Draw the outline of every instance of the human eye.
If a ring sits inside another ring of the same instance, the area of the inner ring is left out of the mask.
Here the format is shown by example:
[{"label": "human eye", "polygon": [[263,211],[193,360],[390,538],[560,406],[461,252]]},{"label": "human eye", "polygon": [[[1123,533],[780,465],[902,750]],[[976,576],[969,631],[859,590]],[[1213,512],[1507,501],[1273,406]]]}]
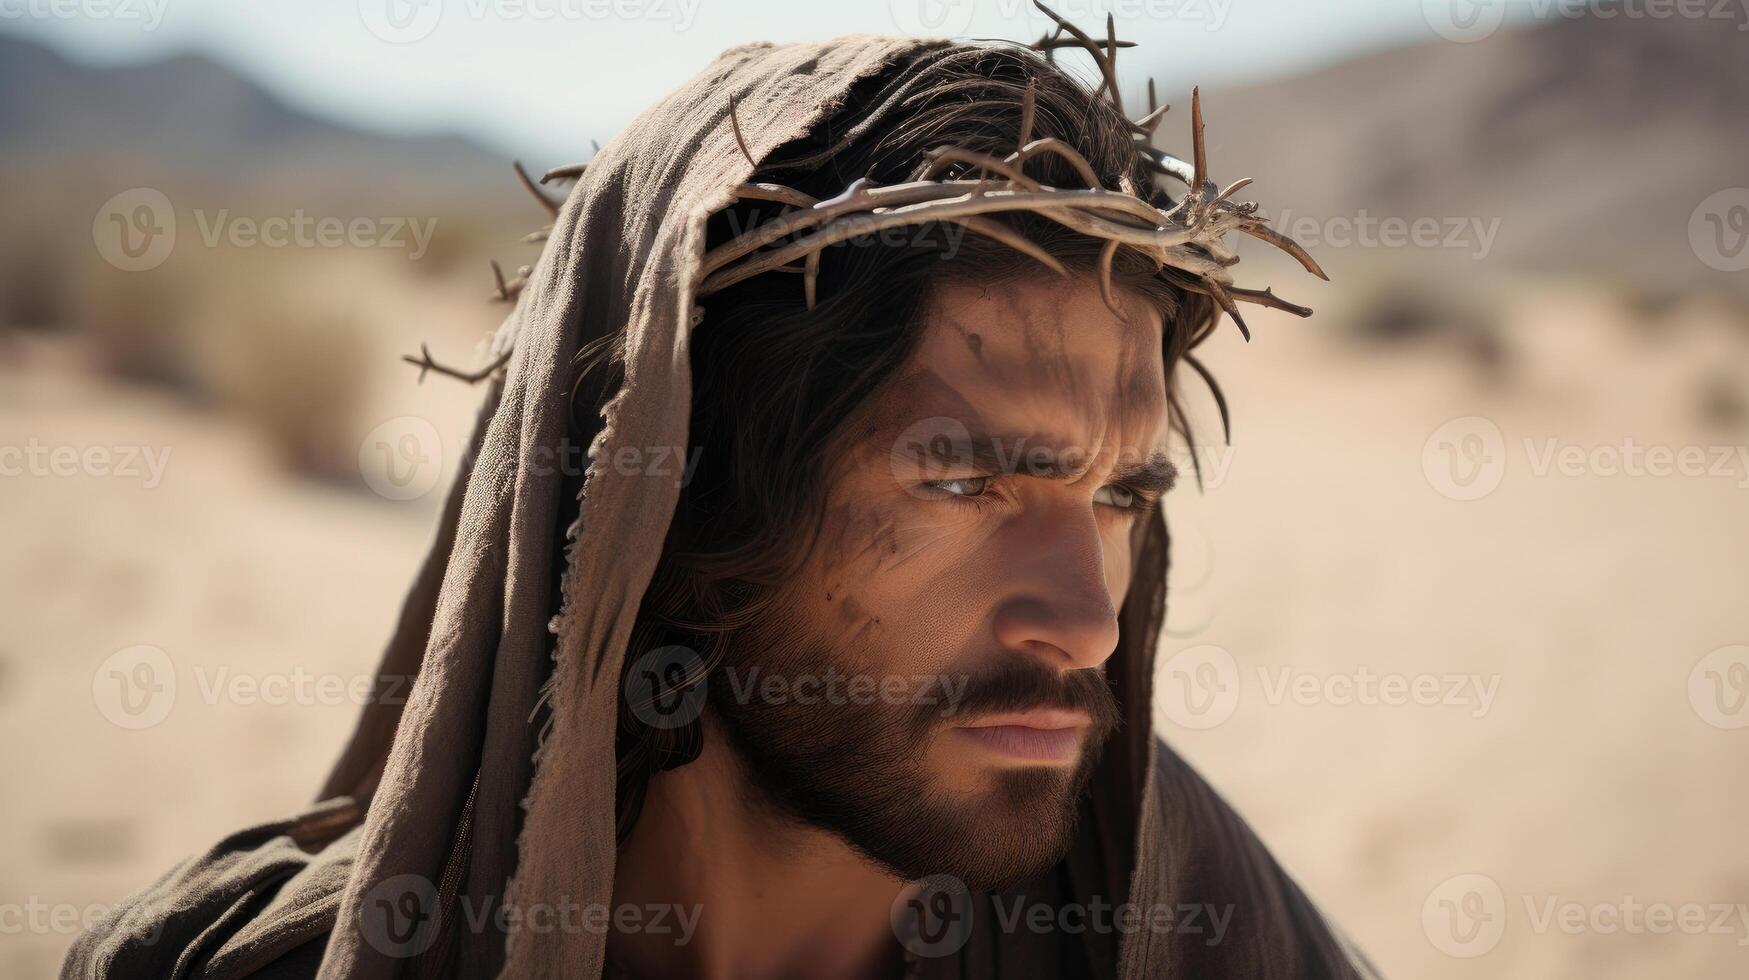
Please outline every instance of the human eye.
[{"label": "human eye", "polygon": [[966,477],[940,480],[924,481],[923,486],[957,497],[968,498],[976,498],[982,496],[988,489],[989,477]]},{"label": "human eye", "polygon": [[1109,484],[1099,489],[1094,496],[1094,502],[1126,511],[1142,512],[1150,508],[1154,502],[1150,496],[1130,487],[1119,484]]}]

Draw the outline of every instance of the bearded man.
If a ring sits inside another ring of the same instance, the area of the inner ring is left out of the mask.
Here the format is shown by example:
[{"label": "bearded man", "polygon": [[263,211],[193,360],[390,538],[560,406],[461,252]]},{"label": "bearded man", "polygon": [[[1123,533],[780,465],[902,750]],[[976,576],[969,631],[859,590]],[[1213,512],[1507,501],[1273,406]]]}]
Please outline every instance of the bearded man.
[{"label": "bearded man", "polygon": [[[1132,122],[1118,103],[1113,40],[1100,45],[1063,22],[1037,46],[852,36],[825,43],[736,47],[636,120],[574,177],[538,264],[510,285],[517,307],[497,336],[479,428],[379,673],[415,679],[408,700],[372,703],[311,811],[227,838],[127,902],[72,950],[65,977],[1047,977],[1346,978],[1372,975],[1226,804],[1154,735],[1149,694],[1165,598],[1168,537],[1158,504],[1176,476],[1168,454],[1184,438],[1180,372],[1209,380],[1191,350],[1239,300],[1310,312],[1231,283],[1228,233],[1261,237],[1315,263],[1208,180],[1199,104],[1192,107],[1193,161],[1183,162],[1149,145],[1163,109]],[[1053,61],[1070,44],[1090,52],[1107,81],[1093,93]],[[587,472],[552,466],[587,445]]]}]

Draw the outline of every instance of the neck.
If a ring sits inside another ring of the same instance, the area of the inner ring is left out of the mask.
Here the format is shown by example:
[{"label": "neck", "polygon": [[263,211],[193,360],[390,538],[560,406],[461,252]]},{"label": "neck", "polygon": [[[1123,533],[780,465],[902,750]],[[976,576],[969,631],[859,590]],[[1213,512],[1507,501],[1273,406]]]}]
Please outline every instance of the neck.
[{"label": "neck", "polygon": [[619,853],[612,907],[642,909],[638,922],[653,923],[651,908],[662,906],[672,927],[666,934],[624,928],[615,920],[608,950],[614,961],[636,977],[697,977],[703,980],[786,980],[790,978],[861,980],[898,975],[901,953],[890,927],[890,908],[905,884],[852,849],[839,837],[776,813],[752,788],[719,729],[707,724],[704,750],[695,762],[653,777],[631,838]]}]

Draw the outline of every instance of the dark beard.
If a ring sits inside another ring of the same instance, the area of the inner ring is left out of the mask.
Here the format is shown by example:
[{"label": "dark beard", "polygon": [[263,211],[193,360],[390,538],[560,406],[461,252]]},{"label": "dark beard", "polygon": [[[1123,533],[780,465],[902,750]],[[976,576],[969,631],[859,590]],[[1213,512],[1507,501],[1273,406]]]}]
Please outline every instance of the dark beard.
[{"label": "dark beard", "polygon": [[[751,679],[862,675],[881,680],[886,676],[866,660],[789,629],[757,626],[744,629],[731,643],[721,666],[738,674],[733,681],[720,670],[708,678],[709,701],[756,792],[782,815],[833,833],[899,877],[914,880],[937,874],[952,874],[974,890],[999,890],[1030,881],[1061,861],[1072,843],[1079,801],[1097,765],[1100,752],[1121,718],[1116,700],[1099,670],[1052,671],[1026,654],[998,653],[976,666],[942,672],[967,682],[956,704],[939,684],[925,685],[923,704],[912,703],[917,689],[906,675],[905,696],[893,704],[877,695],[864,703],[800,703],[792,697],[767,702]],[[994,788],[964,799],[937,786],[923,759],[929,737],[942,735],[953,719],[1035,707],[1080,708],[1092,718],[1082,758],[1073,770],[1041,766],[996,772]]]}]

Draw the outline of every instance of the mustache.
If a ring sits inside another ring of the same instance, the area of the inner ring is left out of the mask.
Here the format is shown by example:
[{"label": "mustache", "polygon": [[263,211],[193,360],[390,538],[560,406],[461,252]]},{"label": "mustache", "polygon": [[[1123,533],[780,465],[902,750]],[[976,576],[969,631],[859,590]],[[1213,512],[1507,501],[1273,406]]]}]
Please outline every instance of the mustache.
[{"label": "mustache", "polygon": [[[1091,718],[1090,736],[1099,740],[1111,735],[1121,724],[1122,712],[1101,668],[1088,668],[1065,671],[1052,670],[1029,656],[1002,654],[972,672],[940,675],[932,684],[944,691],[934,704],[951,706],[945,717],[967,719],[980,715],[1043,709],[1079,710]],[[938,707],[918,719],[923,726],[938,723],[945,715]]]},{"label": "mustache", "polygon": [[[914,706],[908,720],[912,738],[920,742],[945,720],[968,719],[977,715],[1043,709],[1082,710],[1090,719],[1088,742],[1099,746],[1122,726],[1123,714],[1101,666],[1064,671],[1050,668],[1032,656],[1002,650],[979,658],[977,667],[966,670],[949,670],[924,676],[892,675],[906,682],[906,695]],[[812,637],[785,609],[773,609],[759,626],[732,631],[726,661],[743,665],[757,663],[777,674],[832,663],[835,659],[830,646]],[[895,723],[906,724],[905,712],[890,716]],[[846,663],[843,668],[856,674],[857,665]]]}]

